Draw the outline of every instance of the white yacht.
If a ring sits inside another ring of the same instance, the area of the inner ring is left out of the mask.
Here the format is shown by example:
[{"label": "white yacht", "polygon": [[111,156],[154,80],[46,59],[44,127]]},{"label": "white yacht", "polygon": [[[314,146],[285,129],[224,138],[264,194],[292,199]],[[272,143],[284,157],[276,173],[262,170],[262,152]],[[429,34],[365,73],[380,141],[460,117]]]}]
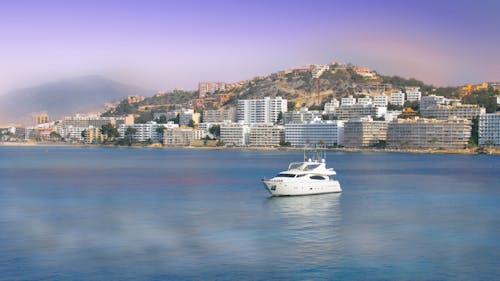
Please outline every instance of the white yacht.
[{"label": "white yacht", "polygon": [[314,159],[304,157],[304,162],[293,162],[289,164],[288,170],[282,172],[270,179],[261,179],[269,192],[274,196],[308,195],[317,194],[342,192],[342,190],[338,181],[332,177],[337,173],[331,168],[327,168],[324,153],[321,156],[318,150]]}]

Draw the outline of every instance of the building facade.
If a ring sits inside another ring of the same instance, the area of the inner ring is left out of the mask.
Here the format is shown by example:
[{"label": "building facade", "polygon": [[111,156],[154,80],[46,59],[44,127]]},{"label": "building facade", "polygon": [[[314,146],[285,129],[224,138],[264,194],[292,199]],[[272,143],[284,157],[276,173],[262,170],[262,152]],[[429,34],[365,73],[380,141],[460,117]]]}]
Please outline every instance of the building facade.
[{"label": "building facade", "polygon": [[366,116],[370,116],[373,118],[380,118],[386,113],[387,109],[386,107],[376,107],[372,105],[364,105],[357,104],[350,106],[345,106],[341,105],[335,112],[335,116],[340,120],[347,120],[360,117]]},{"label": "building facade", "polygon": [[229,108],[231,109],[223,110],[205,110],[203,113],[203,122],[206,123],[215,123],[232,122],[236,122],[236,109],[234,108]]},{"label": "building facade", "polygon": [[248,125],[240,123],[225,123],[220,125],[220,139],[225,145],[234,146],[244,146],[248,145],[249,141],[249,135],[250,129]]},{"label": "building facade", "polygon": [[484,145],[489,145],[500,146],[500,114],[492,113],[486,114],[481,114],[479,118],[479,131],[478,129],[479,137],[479,145],[483,146]]},{"label": "building facade", "polygon": [[376,107],[387,107],[388,105],[388,99],[387,95],[383,94],[381,95],[374,96],[373,101],[373,105]]},{"label": "building facade", "polygon": [[370,117],[363,117],[350,120],[344,124],[344,146],[349,147],[367,147],[376,145],[383,141],[386,141],[387,135],[388,121],[375,121]]},{"label": "building facade", "polygon": [[237,110],[237,121],[249,124],[252,123],[274,123],[278,120],[278,115],[287,111],[287,100],[280,97],[278,97],[271,99],[270,97],[266,97],[263,99],[241,100],[238,101]]},{"label": "building facade", "polygon": [[412,119],[399,119],[396,121],[390,122],[388,126],[387,147],[392,148],[436,149],[463,149],[467,144],[471,135],[471,121],[464,118],[453,118],[445,120],[418,118]]},{"label": "building facade", "polygon": [[282,126],[270,124],[254,124],[250,127],[249,136],[249,146],[279,146],[284,140],[284,127]]},{"label": "building facade", "polygon": [[163,144],[165,147],[180,146],[187,146],[191,145],[191,144],[194,139],[194,135],[193,131],[195,131],[191,128],[172,128],[168,129],[165,129],[163,133]]},{"label": "building facade", "polygon": [[283,120],[284,124],[293,123],[298,123],[309,122],[317,118],[321,118],[322,114],[318,111],[308,111],[307,108],[304,108],[298,111],[289,111],[284,113],[283,116]]},{"label": "building facade", "polygon": [[391,93],[389,101],[390,104],[398,106],[403,106],[405,102],[405,93],[404,93],[400,91],[399,92]]},{"label": "building facade", "polygon": [[465,118],[471,120],[478,117],[481,114],[486,114],[485,108],[480,107],[476,105],[471,105],[465,104],[467,105],[454,105],[456,106],[448,105],[442,105],[432,106],[420,109],[421,116],[425,118],[446,119],[450,117]]},{"label": "building facade", "polygon": [[417,102],[421,100],[421,96],[420,87],[405,87],[406,96],[406,100],[412,102]]},{"label": "building facade", "polygon": [[200,98],[204,98],[209,94],[213,94],[217,91],[224,91],[226,87],[226,83],[224,82],[199,82],[198,85],[198,97]]},{"label": "building facade", "polygon": [[291,123],[285,125],[285,141],[290,143],[291,145],[300,147],[322,143],[328,146],[342,145],[344,137],[344,121],[336,120],[331,120],[325,121],[317,119],[307,123]]}]

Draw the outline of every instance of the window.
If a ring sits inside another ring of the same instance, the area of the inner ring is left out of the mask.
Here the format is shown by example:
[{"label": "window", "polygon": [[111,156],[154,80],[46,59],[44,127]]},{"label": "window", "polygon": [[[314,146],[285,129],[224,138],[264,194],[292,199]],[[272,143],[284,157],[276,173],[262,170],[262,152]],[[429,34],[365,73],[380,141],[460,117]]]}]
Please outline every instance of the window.
[{"label": "window", "polygon": [[310,165],[308,165],[303,169],[307,171],[313,170],[320,166],[320,164],[314,164]]},{"label": "window", "polygon": [[281,173],[276,176],[277,177],[285,177],[294,178],[295,176],[295,174],[291,174]]},{"label": "window", "polygon": [[326,179],[322,176],[316,175],[312,175],[314,176],[310,176],[310,179],[319,180],[324,180]]}]

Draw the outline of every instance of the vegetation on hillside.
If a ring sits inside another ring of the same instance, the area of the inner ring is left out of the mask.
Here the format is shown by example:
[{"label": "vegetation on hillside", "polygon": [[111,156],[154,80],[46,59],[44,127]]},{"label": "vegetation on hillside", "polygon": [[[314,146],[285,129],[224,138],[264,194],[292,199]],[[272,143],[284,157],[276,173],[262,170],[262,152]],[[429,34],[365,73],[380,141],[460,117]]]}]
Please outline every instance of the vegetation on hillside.
[{"label": "vegetation on hillside", "polygon": [[496,97],[500,95],[500,91],[495,89],[491,88],[474,91],[463,98],[463,102],[469,104],[477,104],[481,106],[486,108],[486,113],[492,113],[496,111],[498,107]]}]

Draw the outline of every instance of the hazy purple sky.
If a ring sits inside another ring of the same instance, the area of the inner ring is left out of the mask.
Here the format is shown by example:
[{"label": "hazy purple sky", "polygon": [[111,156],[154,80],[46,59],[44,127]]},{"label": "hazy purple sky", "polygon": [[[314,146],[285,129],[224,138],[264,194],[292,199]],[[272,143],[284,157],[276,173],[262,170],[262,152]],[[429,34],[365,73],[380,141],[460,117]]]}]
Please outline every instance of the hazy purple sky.
[{"label": "hazy purple sky", "polygon": [[98,74],[151,89],[194,88],[199,80],[236,81],[270,73],[278,70],[310,63],[349,62],[360,65],[366,65],[384,74],[397,74],[420,79],[438,85],[453,85],[486,80],[500,80],[500,0],[484,1],[375,1],[208,1],[45,1],[1,0],[0,5],[0,93],[18,87],[29,86],[49,80],[83,75]]}]

